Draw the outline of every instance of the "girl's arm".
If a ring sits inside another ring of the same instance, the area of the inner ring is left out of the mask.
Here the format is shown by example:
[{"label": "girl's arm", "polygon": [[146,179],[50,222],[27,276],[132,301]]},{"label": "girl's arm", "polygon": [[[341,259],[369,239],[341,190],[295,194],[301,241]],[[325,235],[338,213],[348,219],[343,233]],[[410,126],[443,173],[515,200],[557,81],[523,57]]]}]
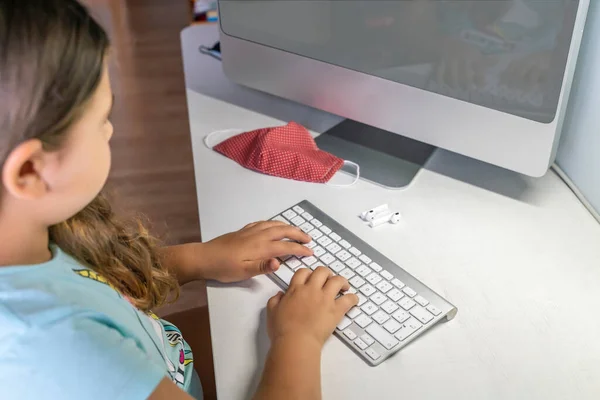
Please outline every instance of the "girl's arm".
[{"label": "girl's arm", "polygon": [[194,400],[194,398],[175,384],[168,378],[166,377],[161,380],[159,384],[147,400]]},{"label": "girl's arm", "polygon": [[[338,294],[349,289],[348,281],[340,276],[333,276],[329,268],[319,267],[313,272],[307,269],[301,269],[295,274],[285,295],[281,292],[269,300],[267,307],[267,328],[272,345],[268,355],[260,385],[253,400],[321,400],[321,378],[320,364],[322,347],[346,312],[358,303],[358,297],[354,294],[346,294],[336,299]],[[165,377],[150,396],[148,400],[188,400],[193,398]]]},{"label": "girl's arm", "polygon": [[274,272],[279,266],[279,262],[274,258],[286,255],[308,256],[312,255],[312,251],[300,243],[307,243],[312,239],[298,228],[276,221],[269,221],[251,224],[238,231],[221,236],[205,243],[193,243],[162,248],[162,262],[177,276],[180,284],[200,279],[206,280],[210,279],[222,282],[233,282],[245,280],[257,275]]},{"label": "girl's arm", "polygon": [[267,308],[268,330],[272,345],[265,366],[263,376],[254,400],[273,400],[277,399],[296,400],[321,400],[321,373],[320,368],[322,347],[346,312],[358,303],[358,297],[354,294],[346,294],[336,300],[336,296],[342,291],[348,290],[350,286],[346,280],[339,276],[333,276],[329,268],[319,267],[313,272],[307,269],[301,269],[295,274],[285,295],[281,293],[270,299]]},{"label": "girl's arm", "polygon": [[321,398],[321,345],[315,341],[300,337],[293,338],[283,339],[273,342],[265,366],[262,379],[254,400],[287,399],[293,400],[298,399],[316,400]]},{"label": "girl's arm", "polygon": [[180,286],[195,280],[204,279],[202,263],[198,261],[203,259],[202,255],[205,249],[203,243],[189,243],[187,244],[164,247],[160,251],[161,261],[177,278]]}]

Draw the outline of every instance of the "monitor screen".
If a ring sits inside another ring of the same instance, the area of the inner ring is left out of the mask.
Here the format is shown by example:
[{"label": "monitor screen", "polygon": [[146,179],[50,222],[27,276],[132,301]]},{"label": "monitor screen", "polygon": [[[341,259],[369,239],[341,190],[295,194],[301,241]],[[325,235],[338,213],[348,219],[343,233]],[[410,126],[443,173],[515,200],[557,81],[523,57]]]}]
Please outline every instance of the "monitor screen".
[{"label": "monitor screen", "polygon": [[389,1],[367,0],[363,1],[349,0],[220,0],[221,29],[228,35],[342,67],[543,123],[550,123],[555,118],[573,32],[579,0],[393,0]]}]

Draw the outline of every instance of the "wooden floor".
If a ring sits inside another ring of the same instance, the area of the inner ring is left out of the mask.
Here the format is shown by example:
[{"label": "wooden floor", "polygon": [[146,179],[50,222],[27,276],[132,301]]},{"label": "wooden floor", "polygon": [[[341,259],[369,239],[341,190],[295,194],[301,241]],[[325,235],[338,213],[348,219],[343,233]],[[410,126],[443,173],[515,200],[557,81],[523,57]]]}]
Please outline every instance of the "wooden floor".
[{"label": "wooden floor", "polygon": [[[144,214],[151,222],[151,231],[169,245],[200,240],[198,212],[180,43],[180,31],[190,23],[189,0],[82,0],[108,31],[112,41],[110,69],[113,89],[116,98],[112,120],[115,130],[112,142],[113,165],[107,188],[114,196],[117,207],[125,212]],[[206,301],[206,289],[204,283],[196,282],[185,287],[181,301],[171,307],[158,311],[160,315],[179,326],[195,354],[195,367],[202,380],[206,399],[215,399],[214,377]]]}]

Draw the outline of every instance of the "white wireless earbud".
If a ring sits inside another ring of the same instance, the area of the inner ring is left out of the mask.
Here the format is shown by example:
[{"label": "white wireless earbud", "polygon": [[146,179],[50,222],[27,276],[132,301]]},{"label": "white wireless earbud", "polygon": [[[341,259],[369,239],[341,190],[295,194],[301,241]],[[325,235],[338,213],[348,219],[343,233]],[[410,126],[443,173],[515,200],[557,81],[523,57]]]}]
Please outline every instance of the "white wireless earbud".
[{"label": "white wireless earbud", "polygon": [[369,226],[373,228],[384,224],[390,222],[390,218],[394,215],[390,213],[386,213],[386,214],[378,216],[369,222]]},{"label": "white wireless earbud", "polygon": [[386,223],[390,223],[395,224],[399,223],[401,218],[401,214],[398,212],[394,213],[387,213],[378,217],[377,217],[371,221],[370,220],[369,226],[373,228],[381,225]]},{"label": "white wireless earbud", "polygon": [[379,216],[386,211],[388,211],[389,208],[387,204],[384,204],[367,211],[366,211],[361,214],[361,218],[366,221],[372,221],[376,219]]}]

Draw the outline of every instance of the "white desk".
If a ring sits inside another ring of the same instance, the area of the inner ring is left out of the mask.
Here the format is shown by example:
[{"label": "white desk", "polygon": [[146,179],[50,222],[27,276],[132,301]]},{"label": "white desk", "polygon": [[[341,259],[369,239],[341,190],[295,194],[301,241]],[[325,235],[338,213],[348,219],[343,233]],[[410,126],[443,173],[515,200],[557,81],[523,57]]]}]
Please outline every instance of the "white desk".
[{"label": "white desk", "polygon": [[[185,29],[182,37],[202,236],[206,240],[239,228],[249,222],[267,218],[301,200],[306,198],[452,302],[460,309],[454,321],[441,324],[378,367],[371,368],[334,337],[325,346],[322,364],[324,399],[600,399],[600,227],[553,172],[538,180],[524,177],[440,150],[408,189],[392,192],[362,181],[350,189],[295,182],[254,173],[203,146],[203,137],[211,131],[229,128],[251,129],[281,124],[293,119],[319,132],[336,122],[338,118],[232,84],[223,76],[218,61],[197,52],[198,44],[211,44],[219,37],[213,25]],[[237,285],[210,284],[208,291],[217,389],[220,400],[247,399],[256,386],[268,347],[264,321],[264,305],[279,288],[265,276]],[[365,226],[356,216],[360,211],[385,202],[403,213],[403,223],[374,230]]]}]

